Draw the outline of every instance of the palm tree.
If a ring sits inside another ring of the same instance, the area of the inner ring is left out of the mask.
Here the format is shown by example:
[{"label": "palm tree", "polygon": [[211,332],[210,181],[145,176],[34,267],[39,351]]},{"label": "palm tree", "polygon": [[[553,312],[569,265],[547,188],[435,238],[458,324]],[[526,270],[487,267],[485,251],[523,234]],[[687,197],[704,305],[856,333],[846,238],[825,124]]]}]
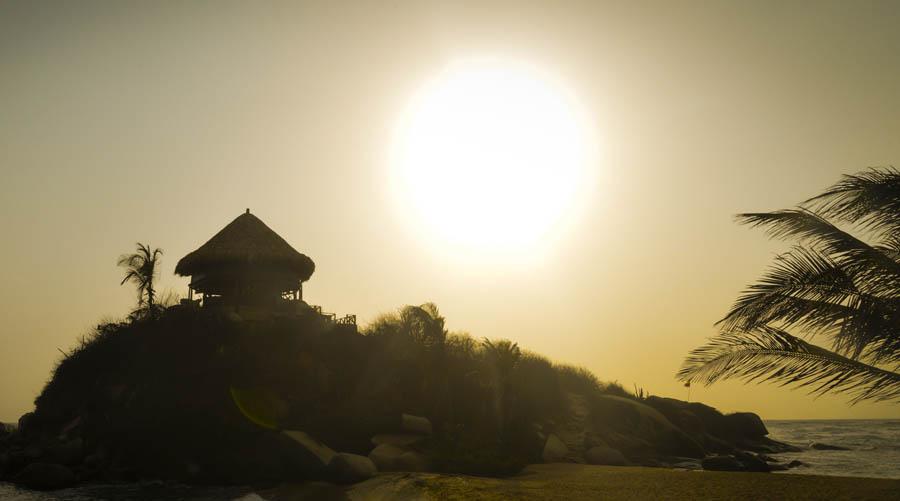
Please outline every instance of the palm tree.
[{"label": "palm tree", "polygon": [[[730,378],[756,382],[767,381],[808,388],[811,394],[848,393],[852,401],[900,401],[900,170],[882,167],[846,176],[826,191],[790,210],[737,215],[738,222],[765,228],[773,239],[795,238],[799,245],[776,258],[773,266],[741,295],[726,316],[718,323],[721,333],[689,354],[677,376],[681,381],[707,384]],[[831,350],[808,342],[815,337],[831,343]],[[789,334],[787,330],[798,330],[805,339]],[[842,222],[849,231],[837,227]]]},{"label": "palm tree", "polygon": [[436,305],[430,302],[417,306],[406,306],[400,312],[399,320],[402,330],[420,345],[426,348],[438,351],[442,350],[448,333],[445,327],[445,319],[440,313]]},{"label": "palm tree", "polygon": [[125,268],[126,273],[120,285],[131,282],[136,285],[138,293],[138,304],[136,312],[143,311],[152,314],[156,305],[156,292],[154,285],[159,258],[164,252],[160,249],[151,249],[149,245],[137,243],[135,253],[120,256],[117,265]]},{"label": "palm tree", "polygon": [[509,419],[510,400],[512,393],[510,388],[512,375],[522,358],[521,351],[517,344],[507,340],[492,341],[484,337],[483,344],[485,361],[487,364],[488,384],[493,394],[493,408],[498,428],[502,433]]}]

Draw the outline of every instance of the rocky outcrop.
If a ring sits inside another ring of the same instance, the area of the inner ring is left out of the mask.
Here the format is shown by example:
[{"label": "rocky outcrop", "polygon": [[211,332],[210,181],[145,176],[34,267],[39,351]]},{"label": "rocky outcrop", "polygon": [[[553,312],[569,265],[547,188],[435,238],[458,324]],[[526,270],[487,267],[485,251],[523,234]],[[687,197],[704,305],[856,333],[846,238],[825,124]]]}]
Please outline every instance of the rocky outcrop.
[{"label": "rocky outcrop", "polygon": [[705,458],[701,461],[702,469],[714,471],[743,471],[743,465],[734,456],[724,456],[718,455]]},{"label": "rocky outcrop", "polygon": [[665,464],[666,467],[679,469],[694,470],[698,470],[702,469],[701,460],[698,460],[690,458],[673,458],[677,460],[670,462]]},{"label": "rocky outcrop", "polygon": [[798,448],[767,438],[768,431],[760,417],[754,413],[742,412],[725,415],[711,407],[700,403],[683,401],[670,398],[651,396],[644,400],[646,404],[656,409],[675,425],[687,434],[708,452],[728,455],[743,450],[766,453],[772,453],[792,451],[799,451]]},{"label": "rocky outcrop", "polygon": [[347,453],[338,453],[333,457],[328,466],[329,477],[336,482],[343,484],[351,484],[366,480],[376,475],[378,471],[375,465],[368,457]]},{"label": "rocky outcrop", "polygon": [[287,443],[291,446],[286,448],[286,458],[290,469],[294,470],[299,476],[308,477],[320,477],[327,470],[328,466],[336,454],[331,448],[302,431],[287,430],[281,434],[288,439]]},{"label": "rocky outcrop", "polygon": [[23,435],[30,435],[34,433],[35,425],[35,412],[28,412],[20,417],[18,421],[18,432]]},{"label": "rocky outcrop", "polygon": [[850,450],[849,448],[827,444],[816,442],[812,442],[809,447],[816,450],[824,450],[845,451]]},{"label": "rocky outcrop", "polygon": [[376,447],[369,453],[368,458],[372,461],[379,471],[400,471],[399,458],[408,450],[391,444],[381,444]]},{"label": "rocky outcrop", "polygon": [[760,472],[770,472],[772,469],[765,459],[756,454],[744,452],[739,452],[734,455],[737,459],[744,467],[743,471]]},{"label": "rocky outcrop", "polygon": [[385,443],[376,447],[370,452],[368,457],[372,461],[379,471],[409,471],[416,472],[427,471],[429,463],[425,455],[417,451],[394,445]]},{"label": "rocky outcrop", "polygon": [[92,343],[66,358],[36,401],[36,411],[20,418],[20,433],[0,434],[0,480],[10,480],[32,463],[53,464],[68,468],[80,479],[101,482],[144,478],[188,482],[269,482],[335,479],[349,483],[370,475],[375,469],[411,471],[435,470],[486,475],[510,475],[533,461],[665,465],[714,453],[735,457],[750,442],[768,447],[763,422],[753,414],[724,415],[707,406],[670,399],[632,397],[616,386],[601,386],[589,373],[557,367],[537,356],[523,354],[516,368],[501,381],[472,344],[449,344],[441,350],[416,346],[416,340],[387,329],[384,335],[363,336],[322,327],[319,317],[236,322],[211,311],[174,310],[154,321],[101,325]]},{"label": "rocky outcrop", "polygon": [[736,471],[759,472],[767,472],[772,471],[771,466],[764,460],[758,456],[753,454],[739,452],[734,455],[720,455],[704,458],[701,462],[703,469],[717,471]]},{"label": "rocky outcrop", "polygon": [[421,442],[424,437],[420,435],[402,434],[380,434],[372,437],[371,441],[374,446],[378,446],[384,444],[388,444],[400,447],[409,447]]},{"label": "rocky outcrop", "polygon": [[591,400],[591,425],[594,431],[607,445],[620,450],[627,458],[648,464],[641,459],[662,456],[674,456],[700,458],[706,456],[704,448],[692,438],[666,418],[660,411],[640,401],[616,396],[605,395],[596,397]]},{"label": "rocky outcrop", "polygon": [[544,463],[564,462],[569,453],[569,449],[561,439],[556,434],[549,434],[544,445],[541,455]]},{"label": "rocky outcrop", "polygon": [[620,451],[609,447],[601,446],[595,446],[585,452],[584,456],[586,463],[594,465],[610,465],[619,466],[628,464],[627,460]]},{"label": "rocky outcrop", "polygon": [[24,468],[14,479],[15,482],[31,489],[40,490],[55,490],[71,486],[75,484],[77,480],[76,475],[68,468],[62,465],[51,463],[31,463]]},{"label": "rocky outcrop", "polygon": [[429,462],[427,458],[424,454],[414,451],[406,451],[398,457],[396,462],[398,471],[415,472],[423,472],[429,470]]},{"label": "rocky outcrop", "polygon": [[0,480],[6,476],[6,472],[9,467],[10,459],[8,452],[0,452]]},{"label": "rocky outcrop", "polygon": [[379,471],[395,471],[418,472],[427,471],[430,465],[428,458],[423,452],[422,442],[433,434],[433,428],[430,420],[424,417],[403,413],[400,417],[399,433],[389,433],[377,434],[370,439],[374,447],[367,456]]},{"label": "rocky outcrop", "polygon": [[80,464],[83,460],[84,456],[84,446],[82,438],[76,436],[76,438],[63,442],[58,443],[48,448],[45,454],[47,458],[53,462],[69,466]]},{"label": "rocky outcrop", "polygon": [[431,435],[433,431],[431,422],[427,418],[423,417],[406,414],[401,414],[401,431],[411,434],[424,435]]},{"label": "rocky outcrop", "polygon": [[740,412],[729,414],[724,416],[725,425],[729,434],[736,437],[753,438],[763,437],[768,435],[768,431],[762,420],[757,414],[748,412]]}]

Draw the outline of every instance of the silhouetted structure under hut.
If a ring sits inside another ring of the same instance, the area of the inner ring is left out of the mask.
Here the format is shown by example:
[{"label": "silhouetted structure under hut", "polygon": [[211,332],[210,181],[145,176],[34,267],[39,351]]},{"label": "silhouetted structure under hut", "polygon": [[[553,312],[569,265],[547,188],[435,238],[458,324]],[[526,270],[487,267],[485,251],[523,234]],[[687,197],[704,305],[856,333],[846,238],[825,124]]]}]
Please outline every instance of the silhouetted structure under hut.
[{"label": "silhouetted structure under hut", "polygon": [[175,271],[177,275],[190,277],[190,300],[196,292],[202,294],[202,306],[206,308],[219,308],[232,311],[243,317],[255,317],[281,313],[304,313],[311,310],[336,322],[355,325],[355,315],[338,319],[332,314],[323,314],[321,308],[307,305],[302,299],[303,283],[310,278],[315,269],[315,264],[309,257],[297,251],[280,236],[248,210],[240,215],[199,248],[183,257],[176,265]]}]

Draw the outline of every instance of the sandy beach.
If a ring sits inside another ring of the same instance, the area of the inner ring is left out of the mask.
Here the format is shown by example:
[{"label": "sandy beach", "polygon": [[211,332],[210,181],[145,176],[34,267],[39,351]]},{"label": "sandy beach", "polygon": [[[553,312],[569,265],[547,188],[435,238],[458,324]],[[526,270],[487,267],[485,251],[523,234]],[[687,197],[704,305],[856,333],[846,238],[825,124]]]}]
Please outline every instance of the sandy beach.
[{"label": "sandy beach", "polygon": [[[852,499],[857,500],[896,499],[900,494],[900,480],[816,476],[810,475],[692,471],[642,467],[617,467],[570,464],[529,465],[521,475],[504,479],[422,473],[382,474],[347,491],[351,499],[449,499],[470,500],[531,499],[552,500],[599,499],[632,500],[661,499],[673,500],[712,499],[793,499],[802,500],[825,499]],[[282,491],[262,495],[267,499],[291,499]]]}]

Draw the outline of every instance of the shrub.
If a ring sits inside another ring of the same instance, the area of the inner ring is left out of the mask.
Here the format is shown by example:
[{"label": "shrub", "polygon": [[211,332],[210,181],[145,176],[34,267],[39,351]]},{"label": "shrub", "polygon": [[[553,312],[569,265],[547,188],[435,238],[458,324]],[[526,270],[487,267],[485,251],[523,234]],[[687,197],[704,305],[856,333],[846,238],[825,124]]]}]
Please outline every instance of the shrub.
[{"label": "shrub", "polygon": [[[569,366],[555,366],[542,356],[522,351],[512,341],[479,341],[465,334],[448,334],[436,306],[423,305],[380,317],[360,333],[324,322],[316,315],[239,323],[207,310],[175,307],[164,310],[160,315],[126,322],[103,323],[58,363],[50,380],[36,400],[36,422],[53,436],[78,417],[82,420],[82,434],[88,447],[103,446],[127,465],[152,476],[175,477],[186,460],[226,482],[252,458],[258,458],[270,429],[303,429],[338,450],[365,454],[371,449],[370,436],[398,430],[400,413],[424,415],[432,421],[436,433],[429,446],[440,470],[460,473],[506,475],[539,458],[541,447],[533,425],[560,419],[567,411],[566,391],[590,394],[625,392],[619,385],[604,385],[589,371]],[[277,477],[276,465],[259,468]]]}]

